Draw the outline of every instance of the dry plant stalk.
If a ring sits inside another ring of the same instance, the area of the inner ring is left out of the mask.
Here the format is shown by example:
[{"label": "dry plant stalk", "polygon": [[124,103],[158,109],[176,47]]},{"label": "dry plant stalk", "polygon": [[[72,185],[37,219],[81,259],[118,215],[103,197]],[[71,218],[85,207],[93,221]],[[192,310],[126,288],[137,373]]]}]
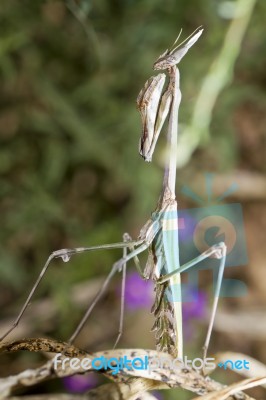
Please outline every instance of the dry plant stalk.
[{"label": "dry plant stalk", "polygon": [[[183,388],[201,396],[200,399],[213,400],[223,399],[234,400],[255,400],[239,390],[265,383],[266,377],[262,379],[252,378],[228,387],[200,374],[191,368],[187,368],[181,363],[175,363],[176,367],[175,371],[168,368],[159,368],[155,371],[140,370],[126,371],[122,370],[118,375],[112,375],[112,371],[100,372],[114,382],[92,390],[87,395],[77,396],[71,395],[73,399],[83,399],[130,400],[139,399],[144,396],[146,391],[158,389],[167,389],[177,387]],[[129,358],[137,354],[141,356],[155,357],[173,360],[171,355],[153,350],[131,349],[112,350],[94,353],[87,353],[87,352],[67,343],[44,338],[31,338],[13,342],[5,343],[0,346],[0,353],[11,353],[22,350],[26,351],[37,352],[62,353],[62,360],[66,357],[74,357],[79,359],[101,357],[102,355],[108,358],[114,357],[117,358],[125,356]],[[26,370],[16,375],[6,378],[0,379],[0,399],[13,398],[12,395],[17,389],[24,387],[29,387],[39,383],[50,379],[66,377],[78,373],[84,373],[84,368],[75,371],[66,364],[64,370],[59,363],[57,369],[54,368],[54,360],[51,359],[40,367]],[[54,398],[52,394],[38,397],[47,400]],[[222,396],[228,395],[226,397],[209,397],[212,396],[217,396],[220,392]],[[92,367],[87,372],[93,371]]]}]

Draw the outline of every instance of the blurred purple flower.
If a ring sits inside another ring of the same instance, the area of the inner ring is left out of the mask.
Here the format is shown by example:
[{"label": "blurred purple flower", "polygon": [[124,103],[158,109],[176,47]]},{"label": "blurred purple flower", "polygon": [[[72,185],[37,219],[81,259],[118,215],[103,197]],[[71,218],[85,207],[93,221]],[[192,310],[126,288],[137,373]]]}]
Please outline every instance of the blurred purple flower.
[{"label": "blurred purple flower", "polygon": [[207,308],[207,296],[205,292],[201,291],[196,288],[190,288],[186,289],[184,297],[187,299],[183,304],[183,313],[184,333],[185,337],[190,338],[192,337],[193,327],[192,329],[192,324],[195,319],[199,320],[205,317]]},{"label": "blurred purple flower", "polygon": [[[125,303],[125,307],[129,310],[134,311],[142,308],[146,308],[150,309],[154,301],[154,283],[151,281],[146,281],[141,278],[138,273],[134,271],[129,273],[126,278]],[[189,339],[193,337],[193,323],[195,320],[199,320],[205,317],[207,305],[207,294],[194,287],[188,287],[182,294],[183,301],[185,299],[183,306],[183,314],[184,336]],[[118,295],[121,296],[121,286],[117,291]]]},{"label": "blurred purple flower", "polygon": [[154,397],[155,397],[159,400],[163,400],[164,398],[164,397],[162,393],[157,391],[153,391],[152,394]]},{"label": "blurred purple flower", "polygon": [[192,216],[189,210],[180,210],[179,213],[179,228],[178,232],[180,243],[184,242],[185,244],[186,242],[190,243],[193,239],[195,228],[198,222],[196,218]]},{"label": "blurred purple flower", "polygon": [[[135,310],[143,308],[151,308],[154,300],[154,285],[152,281],[146,281],[141,278],[137,272],[130,272],[126,277],[125,300],[125,305],[127,309],[131,310]],[[121,286],[118,292],[120,297],[121,293]]]},{"label": "blurred purple flower", "polygon": [[63,379],[63,384],[65,388],[68,392],[77,393],[81,393],[93,388],[96,387],[97,383],[98,383],[98,379],[96,374],[91,373],[89,374],[83,375],[79,375],[79,374],[67,377]]},{"label": "blurred purple flower", "polygon": [[186,300],[184,303],[183,308],[183,312],[184,318],[185,320],[192,319],[200,319],[205,316],[206,312],[207,300],[207,296],[205,292],[201,291],[196,288],[190,288],[186,290],[185,296]]}]

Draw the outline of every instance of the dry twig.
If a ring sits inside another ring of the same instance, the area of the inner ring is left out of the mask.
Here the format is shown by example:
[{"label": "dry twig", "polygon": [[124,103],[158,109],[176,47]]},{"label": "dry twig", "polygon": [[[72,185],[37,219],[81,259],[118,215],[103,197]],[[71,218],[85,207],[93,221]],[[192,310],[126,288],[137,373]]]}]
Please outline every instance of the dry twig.
[{"label": "dry twig", "polygon": [[[163,368],[159,366],[156,371],[142,370],[121,370],[118,375],[113,375],[111,370],[99,371],[114,382],[104,385],[92,390],[86,395],[71,397],[77,400],[82,399],[88,399],[133,400],[141,397],[145,400],[145,392],[157,389],[168,389],[171,387],[181,387],[194,393],[201,396],[211,396],[212,393],[227,393],[227,398],[233,400],[251,400],[253,399],[239,390],[254,386],[264,382],[254,379],[243,381],[241,386],[234,385],[227,388],[227,387],[213,380],[208,377],[204,377],[195,370],[187,368],[180,362],[175,362],[175,370],[171,370],[167,365],[167,360],[173,362],[173,358],[168,354],[159,352],[152,350],[134,349],[126,350],[113,350],[94,353],[92,354],[87,352],[67,343],[44,338],[32,339],[28,339],[2,344],[0,347],[0,353],[15,352],[20,350],[38,352],[62,353],[61,360],[67,357],[76,357],[80,359],[87,358],[92,359],[103,356],[109,359],[112,357],[118,358],[126,356],[130,359],[137,357],[164,358],[165,362]],[[57,369],[54,368],[53,358],[41,366],[37,368],[24,371],[16,375],[0,379],[0,399],[4,399],[10,396],[19,388],[31,386],[49,379],[66,377],[78,373],[91,372],[92,368],[86,371],[82,369],[75,370],[66,364],[64,369],[60,368],[62,364],[59,363]],[[46,395],[46,397],[35,397],[30,400],[44,399],[49,400],[54,399],[53,395]],[[57,399],[68,400],[67,395],[62,395]],[[217,399],[214,397],[206,397],[206,400],[213,399]]]}]

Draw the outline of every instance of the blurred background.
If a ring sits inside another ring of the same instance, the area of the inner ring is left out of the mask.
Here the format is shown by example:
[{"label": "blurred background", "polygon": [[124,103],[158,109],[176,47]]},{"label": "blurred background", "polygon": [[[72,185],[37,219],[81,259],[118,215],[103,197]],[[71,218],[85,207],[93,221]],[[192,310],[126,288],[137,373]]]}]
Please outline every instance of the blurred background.
[{"label": "blurred background", "polygon": [[[135,106],[137,95],[147,79],[153,74],[152,64],[165,49],[171,45],[182,27],[184,39],[200,25],[204,25],[204,33],[180,64],[182,98],[179,119],[181,133],[176,193],[180,209],[198,207],[194,200],[181,193],[185,185],[206,200],[205,173],[213,173],[212,196],[217,198],[234,183],[239,189],[225,199],[223,203],[240,203],[242,207],[249,264],[226,268],[225,278],[242,280],[248,288],[247,295],[237,298],[221,298],[209,354],[225,351],[243,352],[265,363],[266,357],[266,293],[265,289],[266,173],[265,89],[266,81],[265,54],[266,50],[265,29],[266,2],[253,0],[199,0],[195,1],[175,0],[79,0],[51,1],[8,0],[0,3],[0,209],[1,214],[0,245],[0,281],[1,333],[7,329],[17,314],[49,254],[60,248],[96,245],[121,241],[124,231],[135,238],[155,207],[161,188],[164,162],[165,134],[161,135],[151,164],[146,164],[138,155],[138,143],[141,131],[140,117]],[[70,262],[54,261],[19,326],[8,339],[27,337],[50,337],[67,341],[112,265],[122,254],[119,249],[80,255],[72,258]],[[125,327],[119,348],[154,348],[154,338],[150,331],[154,319],[149,313],[153,298],[153,285],[140,280],[135,272],[134,266],[130,264],[127,283]],[[116,276],[77,340],[77,345],[92,352],[112,348],[118,332],[121,276]],[[200,289],[196,300],[184,305],[185,340],[185,355],[200,357],[207,326],[212,296],[212,272],[205,270],[200,279]],[[54,382],[31,389],[27,393],[58,391],[80,392],[103,382],[100,377],[90,375]],[[1,377],[44,363],[45,355],[22,353],[2,356],[0,366]],[[161,399],[191,399],[193,395],[178,389],[155,394]],[[240,379],[233,371],[218,371],[215,377],[226,384]],[[266,395],[261,388],[249,392],[261,399]],[[145,255],[140,259],[144,267]]]}]

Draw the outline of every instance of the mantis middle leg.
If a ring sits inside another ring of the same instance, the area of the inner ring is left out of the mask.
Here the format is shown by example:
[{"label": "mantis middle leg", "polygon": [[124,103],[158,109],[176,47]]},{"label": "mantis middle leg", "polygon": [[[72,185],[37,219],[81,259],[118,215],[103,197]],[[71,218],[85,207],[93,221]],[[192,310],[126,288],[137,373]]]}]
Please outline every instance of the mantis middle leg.
[{"label": "mantis middle leg", "polygon": [[222,281],[224,271],[226,254],[226,246],[224,242],[214,245],[207,250],[199,256],[182,266],[178,268],[172,272],[161,277],[157,282],[160,284],[162,284],[170,280],[170,278],[176,274],[180,274],[180,273],[184,272],[203,260],[213,255],[220,260],[218,276],[216,285],[215,289],[214,300],[212,308],[210,320],[206,337],[203,348],[203,359],[205,359],[207,354],[208,349],[211,335],[212,331],[219,298]]}]

